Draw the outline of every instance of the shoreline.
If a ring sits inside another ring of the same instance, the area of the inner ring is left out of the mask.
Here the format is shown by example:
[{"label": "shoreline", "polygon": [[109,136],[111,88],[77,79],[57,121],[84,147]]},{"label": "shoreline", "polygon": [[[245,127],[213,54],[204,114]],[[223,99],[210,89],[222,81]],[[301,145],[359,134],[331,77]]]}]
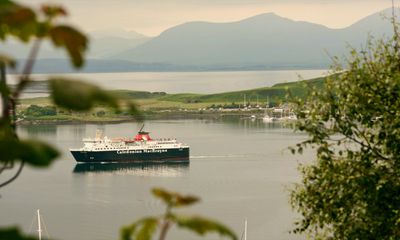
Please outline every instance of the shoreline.
[{"label": "shoreline", "polygon": [[[177,120],[181,119],[194,120],[205,120],[219,119],[225,117],[229,117],[246,118],[250,119],[252,115],[258,114],[260,118],[263,114],[260,112],[244,112],[228,113],[218,112],[198,113],[200,112],[192,113],[183,113],[169,112],[168,114],[164,113],[149,114],[149,115],[144,114],[144,118],[143,121],[152,120]],[[24,119],[17,121],[17,125],[38,125],[63,124],[67,125],[82,124],[114,124],[130,122],[141,122],[133,117],[116,117],[112,119],[108,119],[99,117],[98,119],[94,119],[86,120],[84,118],[80,119],[29,119]]]}]

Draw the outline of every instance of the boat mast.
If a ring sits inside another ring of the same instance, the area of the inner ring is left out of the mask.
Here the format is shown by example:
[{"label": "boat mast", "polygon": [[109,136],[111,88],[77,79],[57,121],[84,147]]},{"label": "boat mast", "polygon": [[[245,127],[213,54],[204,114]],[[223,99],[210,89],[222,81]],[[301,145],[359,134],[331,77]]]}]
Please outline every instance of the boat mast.
[{"label": "boat mast", "polygon": [[142,131],[145,125],[143,124],[139,131],[139,132],[143,132]]},{"label": "boat mast", "polygon": [[39,239],[40,240],[42,239],[41,235],[42,233],[41,224],[40,215],[40,211],[38,208],[37,213],[38,227],[38,231],[37,229],[38,233]]},{"label": "boat mast", "polygon": [[245,224],[244,235],[244,240],[247,240],[247,217],[245,220]]}]

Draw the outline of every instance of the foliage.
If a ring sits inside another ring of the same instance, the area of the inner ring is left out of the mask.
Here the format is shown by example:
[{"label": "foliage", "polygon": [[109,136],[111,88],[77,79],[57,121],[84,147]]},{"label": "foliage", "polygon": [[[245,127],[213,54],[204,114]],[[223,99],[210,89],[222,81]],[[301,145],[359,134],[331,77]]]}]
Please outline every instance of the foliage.
[{"label": "foliage", "polygon": [[[21,162],[16,174],[10,179],[0,184],[0,188],[7,185],[18,177],[25,163],[38,167],[48,167],[60,153],[48,144],[35,140],[19,140],[16,131],[16,104],[21,93],[31,81],[30,74],[42,40],[49,39],[55,47],[60,47],[66,50],[73,65],[78,68],[85,64],[83,55],[87,46],[87,39],[83,34],[70,26],[56,23],[56,19],[67,14],[65,10],[58,6],[44,5],[39,12],[35,12],[31,8],[20,5],[8,0],[0,0],[0,40],[4,40],[11,35],[25,42],[34,39],[34,44],[21,74],[16,88],[11,90],[6,83],[5,67],[15,67],[16,63],[12,58],[5,56],[0,56],[0,91],[2,99],[3,113],[0,122],[0,174],[5,170],[13,168],[16,161]],[[179,227],[186,228],[202,235],[208,232],[216,232],[234,239],[238,239],[231,231],[220,223],[204,218],[183,216],[172,213],[170,209],[190,205],[198,201],[197,197],[185,196],[160,189],[154,189],[153,194],[164,201],[167,205],[167,213],[162,217],[150,217],[142,219],[121,230],[121,239],[130,239],[134,236],[138,239],[150,239],[156,230],[159,223],[162,223],[161,235],[160,239],[165,239],[166,233],[172,223],[176,223]],[[129,108],[129,113],[141,117],[140,113],[136,105],[130,101],[120,101],[116,96],[93,85],[76,80],[56,78],[48,80],[52,99],[57,106],[76,111],[87,111],[100,104],[112,107],[119,111],[122,106]],[[21,240],[29,240],[34,238],[23,236],[17,228],[0,228],[0,239]],[[27,110],[27,114],[34,115],[52,115],[56,113],[54,107],[40,107],[32,104]],[[147,97],[162,96],[166,93],[152,93]],[[99,111],[97,115],[104,115],[105,111]]]},{"label": "foliage", "polygon": [[55,107],[53,106],[45,106],[31,105],[26,109],[25,114],[29,116],[53,116],[57,115],[57,112]]},{"label": "foliage", "polygon": [[302,183],[295,186],[291,192],[291,204],[302,216],[297,225],[294,233],[306,233],[316,239],[400,239],[400,94],[400,60],[399,39],[396,35],[393,39],[368,42],[367,48],[362,51],[352,50],[345,67],[337,63],[333,66],[333,71],[341,74],[327,79],[324,91],[313,90],[306,101],[298,100],[297,115],[300,119],[296,129],[309,133],[309,138],[291,150],[302,153],[304,147],[316,148],[316,161],[311,164],[299,166],[302,176]]},{"label": "foliage", "polygon": [[15,227],[11,228],[9,228],[0,230],[0,239],[5,240],[36,240],[36,238],[35,237],[25,236],[24,235],[20,233],[19,229]]},{"label": "foliage", "polygon": [[[4,40],[11,36],[26,42],[33,39],[34,43],[22,72],[19,76],[19,82],[15,88],[10,89],[6,83],[5,66],[15,67],[15,62],[9,57],[1,57],[0,67],[1,71],[0,88],[4,108],[2,119],[0,139],[3,147],[7,145],[8,153],[0,155],[0,163],[4,164],[0,168],[0,172],[13,167],[16,160],[30,163],[36,166],[47,166],[58,156],[58,152],[48,145],[37,141],[25,140],[19,140],[15,132],[16,126],[16,104],[21,93],[31,81],[30,75],[40,44],[44,40],[49,40],[54,46],[65,49],[75,67],[82,67],[88,40],[86,36],[70,26],[59,23],[59,18],[68,15],[62,7],[50,5],[45,5],[37,12],[28,7],[6,0],[0,0],[0,40]],[[93,85],[75,80],[65,79],[49,79],[52,99],[56,105],[74,110],[89,110],[96,104],[106,104],[115,108],[119,108],[120,101],[113,95]],[[55,115],[55,107],[41,107],[33,105],[27,108],[26,114],[34,116]],[[129,108],[131,113],[138,114],[136,106],[132,102],[125,103]],[[41,151],[46,153],[40,156]]]},{"label": "foliage", "polygon": [[130,225],[126,226],[121,229],[120,238],[123,240],[129,240],[133,239],[142,240],[150,240],[159,226],[160,228],[160,235],[159,239],[162,240],[166,239],[166,233],[172,224],[176,224],[178,227],[187,229],[201,235],[211,232],[215,232],[234,240],[237,239],[236,235],[227,227],[216,221],[198,216],[186,216],[178,214],[172,212],[173,209],[191,205],[199,201],[199,198],[189,195],[185,196],[178,193],[170,192],[156,187],[152,192],[154,196],[163,201],[167,205],[166,212],[163,216],[155,217],[147,217],[139,220]]},{"label": "foliage", "polygon": [[[9,0],[0,0],[0,42],[12,37],[24,42],[34,41],[31,50],[20,74],[15,88],[9,88],[6,81],[6,68],[16,68],[16,61],[12,57],[0,55],[0,91],[2,103],[2,115],[0,121],[0,174],[6,170],[13,169],[18,161],[19,166],[14,176],[4,182],[0,183],[0,188],[9,184],[18,178],[25,164],[29,164],[36,167],[48,167],[59,155],[58,151],[46,143],[31,139],[19,139],[16,132],[16,105],[22,92],[32,80],[30,75],[42,41],[48,40],[56,47],[64,49],[68,55],[74,67],[78,68],[84,65],[84,54],[87,48],[88,41],[85,35],[70,26],[59,23],[59,18],[68,15],[62,7],[53,5],[43,5],[41,9],[37,11]],[[95,86],[77,81],[68,81],[64,79],[51,79],[51,88],[53,100],[58,106],[65,107],[75,110],[89,110],[96,102],[119,108],[119,102],[116,97]],[[7,229],[1,228],[0,233],[0,239],[33,239],[20,234],[18,229],[14,228]],[[28,114],[37,115],[55,115],[55,107],[46,107],[32,106],[26,110]],[[131,102],[127,103],[131,112],[137,113],[138,111],[135,105]]]},{"label": "foliage", "polygon": [[52,94],[52,98],[55,104],[65,108],[80,111],[90,110],[97,103],[102,103],[110,105],[112,107],[118,108],[118,103],[116,98],[107,92],[94,85],[74,80],[60,79],[50,79],[50,87]]}]

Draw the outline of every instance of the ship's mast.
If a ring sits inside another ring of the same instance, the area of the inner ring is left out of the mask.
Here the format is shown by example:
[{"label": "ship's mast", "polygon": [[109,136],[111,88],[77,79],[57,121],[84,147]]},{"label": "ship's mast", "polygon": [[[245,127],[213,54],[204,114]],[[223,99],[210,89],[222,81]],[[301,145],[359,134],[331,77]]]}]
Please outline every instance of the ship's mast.
[{"label": "ship's mast", "polygon": [[41,234],[42,236],[41,221],[40,215],[40,211],[38,208],[37,212],[38,228],[38,234],[39,240],[43,239],[42,238]]},{"label": "ship's mast", "polygon": [[139,131],[140,132],[142,132],[143,128],[144,128],[144,124],[143,124]]},{"label": "ship's mast", "polygon": [[247,240],[247,217],[245,220],[245,224],[244,235],[244,240]]}]

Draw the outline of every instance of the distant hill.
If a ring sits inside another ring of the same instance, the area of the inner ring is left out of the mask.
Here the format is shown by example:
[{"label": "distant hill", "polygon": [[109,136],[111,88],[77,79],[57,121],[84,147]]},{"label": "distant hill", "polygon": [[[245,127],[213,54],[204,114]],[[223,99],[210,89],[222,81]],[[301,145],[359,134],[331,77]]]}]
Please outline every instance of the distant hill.
[{"label": "distant hill", "polygon": [[[279,103],[287,102],[286,96],[289,91],[295,96],[303,98],[307,96],[308,91],[310,87],[315,87],[318,89],[323,89],[326,77],[320,77],[322,78],[317,78],[293,82],[276,84],[271,87],[267,87],[238,91],[218,93],[216,94],[200,94],[186,93],[170,94],[163,92],[134,91],[132,90],[111,90],[110,92],[117,95],[120,98],[135,100],[144,100],[153,99],[161,102],[184,103],[227,103],[229,104],[233,102],[239,103],[243,102],[244,96],[245,95],[248,102],[255,103],[257,100],[261,103],[265,103],[269,101],[271,105],[275,105]],[[29,88],[24,92],[31,93],[48,93],[48,81],[35,81],[30,83]]]},{"label": "distant hill", "polygon": [[90,59],[102,59],[107,58],[116,54],[117,53],[121,53],[129,49],[131,49],[150,40],[151,38],[139,33],[132,31],[125,31],[121,29],[109,29],[105,30],[101,30],[90,32],[89,34],[91,41],[88,57]]},{"label": "distant hill", "polygon": [[311,79],[295,82],[278,84],[268,87],[239,91],[218,93],[216,94],[169,94],[165,96],[160,97],[159,100],[176,102],[193,103],[230,103],[234,102],[239,103],[243,102],[245,94],[247,101],[254,103],[257,101],[266,103],[268,99],[272,105],[279,103],[286,102],[286,96],[289,90],[294,96],[304,98],[307,94],[309,87],[323,88],[324,86],[325,77]]},{"label": "distant hill", "polygon": [[[108,29],[110,30],[105,30],[89,32],[88,35],[90,42],[88,53],[86,57],[89,59],[103,59],[124,51],[135,47],[147,41],[151,38],[132,31],[126,31],[119,29]],[[23,59],[27,57],[31,45],[25,45],[13,40],[9,40],[4,43],[0,43],[0,52],[4,53],[19,59]],[[41,46],[38,57],[40,59],[66,59],[66,55],[63,51],[56,49],[46,40]]]},{"label": "distant hill", "polygon": [[[294,21],[277,15],[273,13],[266,13],[235,22],[224,23],[194,22],[185,23],[168,29],[156,37],[150,38],[135,32],[118,29],[112,29],[90,32],[91,42],[86,65],[81,71],[86,72],[170,71],[221,71],[244,70],[297,69],[327,69],[331,63],[331,56],[337,56],[341,57],[349,52],[348,45],[358,48],[366,45],[368,34],[378,37],[392,35],[392,27],[389,21],[382,19],[382,15],[390,16],[391,10],[385,10],[364,18],[348,27],[340,29],[333,29],[317,24],[301,21]],[[69,72],[74,71],[66,60],[65,53],[54,49],[51,45],[46,43],[41,48],[38,59],[33,71],[42,73],[51,72]],[[19,59],[26,58],[29,47],[9,40],[6,44],[0,43],[0,53],[7,54]]]},{"label": "distant hill", "polygon": [[114,59],[122,59],[144,63],[161,63],[175,65],[188,65],[208,67],[217,66],[222,68],[247,67],[257,66],[261,68],[325,68],[332,62],[328,55],[340,56],[348,52],[346,46],[351,45],[355,47],[365,46],[368,34],[379,36],[392,34],[392,28],[390,22],[381,18],[382,13],[390,16],[390,11],[386,10],[367,17],[346,28],[340,29],[331,29],[321,25],[300,21],[295,21],[270,13],[262,14],[236,22],[225,23],[191,22],[176,26],[165,31],[157,37],[128,51],[113,56]]}]

